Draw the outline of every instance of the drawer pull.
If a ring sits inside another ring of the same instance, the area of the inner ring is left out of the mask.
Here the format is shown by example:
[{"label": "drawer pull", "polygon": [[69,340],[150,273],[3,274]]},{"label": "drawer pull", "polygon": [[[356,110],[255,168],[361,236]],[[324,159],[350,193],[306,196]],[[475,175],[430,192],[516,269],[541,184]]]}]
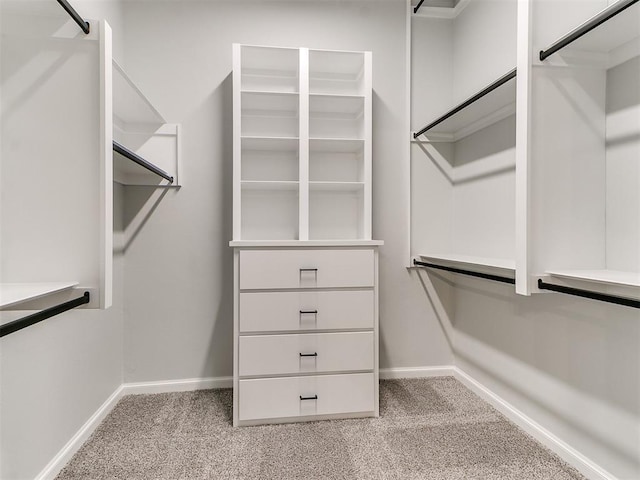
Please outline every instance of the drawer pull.
[{"label": "drawer pull", "polygon": [[310,400],[317,400],[318,398],[317,394],[312,396],[305,397],[301,396],[300,395],[300,399],[301,401]]},{"label": "drawer pull", "polygon": [[310,271],[317,272],[318,270],[318,268],[299,268],[300,272],[306,272]]},{"label": "drawer pull", "polygon": [[299,353],[300,357],[316,357],[318,356],[317,352],[313,352],[315,353]]},{"label": "drawer pull", "polygon": [[318,310],[300,310],[299,314],[317,314],[318,312]]}]

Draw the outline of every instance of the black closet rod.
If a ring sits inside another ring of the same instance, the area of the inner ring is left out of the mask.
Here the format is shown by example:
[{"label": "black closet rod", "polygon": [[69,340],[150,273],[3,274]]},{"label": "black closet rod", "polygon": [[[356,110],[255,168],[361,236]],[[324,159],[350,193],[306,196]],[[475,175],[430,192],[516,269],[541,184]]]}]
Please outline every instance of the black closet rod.
[{"label": "black closet rod", "polygon": [[640,0],[619,0],[607,8],[554,43],[545,50],[541,50],[539,54],[540,61],[544,60],[551,55],[587,33],[639,1]]},{"label": "black closet rod", "polygon": [[84,304],[90,303],[90,293],[86,290],[82,296],[58,305],[27,316],[8,323],[4,325],[0,326],[0,338],[10,334],[40,322],[54,316]]},{"label": "black closet rod", "polygon": [[542,290],[547,290],[581,297],[621,305],[636,308],[640,308],[640,301],[632,299],[585,290],[557,285],[547,283],[540,279],[538,281],[538,288]]},{"label": "black closet rod", "polygon": [[168,181],[172,184],[175,179],[166,172],[138,155],[115,141],[113,141],[113,150],[136,163]]},{"label": "black closet rod", "polygon": [[473,96],[451,110],[431,123],[426,126],[418,132],[413,134],[414,139],[436,126],[480,99],[510,80],[516,77],[516,68],[513,69],[488,86]]},{"label": "black closet rod", "polygon": [[81,28],[85,34],[90,34],[90,24],[84,20],[70,4],[65,0],[57,0],[58,2],[73,19]]},{"label": "black closet rod", "polygon": [[418,266],[443,270],[450,272],[471,276],[494,281],[504,283],[511,284],[515,284],[515,279],[507,277],[461,269],[424,262],[413,259],[413,265]]},{"label": "black closet rod", "polygon": [[416,7],[414,9],[414,14],[417,13],[417,12],[422,5],[424,1],[425,0],[420,0]]}]

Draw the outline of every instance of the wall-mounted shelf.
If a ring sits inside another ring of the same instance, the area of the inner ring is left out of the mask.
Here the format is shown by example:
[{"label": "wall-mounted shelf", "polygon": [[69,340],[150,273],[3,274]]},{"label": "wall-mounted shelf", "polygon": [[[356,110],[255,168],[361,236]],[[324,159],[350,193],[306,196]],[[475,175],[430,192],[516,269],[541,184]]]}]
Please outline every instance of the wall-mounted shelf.
[{"label": "wall-mounted shelf", "polygon": [[6,309],[23,303],[67,290],[69,290],[78,285],[78,282],[48,282],[44,283],[6,283],[0,284],[0,309]]},{"label": "wall-mounted shelf", "polygon": [[421,254],[417,256],[423,262],[466,270],[508,277],[515,278],[515,261],[511,259],[505,259],[478,257],[466,255],[450,254]]},{"label": "wall-mounted shelf", "polygon": [[424,134],[428,140],[435,142],[455,142],[462,139],[507,117],[515,114],[516,88],[516,69],[513,69],[463,102],[438,117],[414,134],[414,139]]},{"label": "wall-mounted shelf", "polygon": [[592,270],[557,270],[547,271],[546,273],[551,276],[565,279],[592,282],[605,285],[624,286],[640,288],[640,274],[636,272],[628,272],[615,270],[597,269]]},{"label": "wall-mounted shelf", "polygon": [[180,126],[176,124],[168,124],[163,117],[139,88],[116,61],[112,59],[112,80],[113,140],[138,157],[144,162],[132,161],[132,156],[120,150],[115,150],[113,165],[113,180],[123,185],[166,186],[180,186],[179,169],[180,145]]},{"label": "wall-mounted shelf", "polygon": [[540,51],[539,57],[540,61],[544,61],[555,53],[560,54],[565,61],[582,63],[590,61],[604,64],[608,68],[613,67],[640,53],[640,5],[639,0],[618,0],[569,32],[544,49]]}]

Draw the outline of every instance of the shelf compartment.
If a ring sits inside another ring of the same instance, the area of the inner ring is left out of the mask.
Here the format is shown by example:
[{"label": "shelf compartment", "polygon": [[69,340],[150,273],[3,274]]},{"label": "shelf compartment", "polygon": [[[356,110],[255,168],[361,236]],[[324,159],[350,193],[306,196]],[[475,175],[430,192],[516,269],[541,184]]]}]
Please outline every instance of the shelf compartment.
[{"label": "shelf compartment", "polygon": [[431,263],[447,267],[451,267],[463,270],[467,270],[510,278],[515,278],[515,260],[511,259],[506,259],[454,254],[420,254],[417,258],[426,263]]},{"label": "shelf compartment", "polygon": [[351,239],[361,239],[364,235],[364,184],[360,182],[309,182],[309,239],[314,240]]},{"label": "shelf compartment", "polygon": [[605,55],[607,67],[611,67],[640,54],[640,3],[636,0],[618,0],[585,22],[574,29],[540,52],[539,59],[543,61],[557,52],[562,54],[564,59],[584,59],[585,56],[597,59],[599,55]]},{"label": "shelf compartment", "polygon": [[296,181],[299,177],[298,165],[299,161],[299,139],[295,138],[259,137],[243,137],[241,140],[242,158],[241,177],[243,181]]},{"label": "shelf compartment", "polygon": [[510,116],[515,114],[516,86],[516,69],[513,69],[474,95],[434,120],[413,135],[414,139],[424,134],[431,141],[440,141],[455,142]]},{"label": "shelf compartment", "polygon": [[242,214],[241,235],[241,240],[297,240],[299,236],[298,184],[294,182],[242,182],[241,203]]},{"label": "shelf compartment", "polygon": [[294,94],[267,92],[243,92],[241,95],[242,137],[297,137],[299,126],[299,94]]},{"label": "shelf compartment", "polygon": [[37,299],[67,290],[69,290],[78,285],[78,282],[47,282],[45,283],[6,283],[0,284],[0,309],[6,309],[25,302]]},{"label": "shelf compartment", "polygon": [[310,139],[309,144],[309,177],[311,181],[331,181],[354,182],[361,182],[364,177],[364,140],[342,139]]},{"label": "shelf compartment", "polygon": [[343,94],[358,95],[364,92],[364,52],[344,52],[309,50],[309,86],[311,94],[320,93]]},{"label": "shelf compartment", "polygon": [[298,49],[251,46],[241,46],[241,89],[247,91],[253,90],[289,92],[293,93],[299,91],[299,53]]},{"label": "shelf compartment", "polygon": [[364,135],[364,97],[347,95],[314,95],[309,95],[309,135],[313,138],[329,138],[362,139]]},{"label": "shelf compartment", "polygon": [[114,59],[113,64],[113,112],[114,120],[121,125],[134,124],[149,124],[159,126],[167,122],[129,77]]}]

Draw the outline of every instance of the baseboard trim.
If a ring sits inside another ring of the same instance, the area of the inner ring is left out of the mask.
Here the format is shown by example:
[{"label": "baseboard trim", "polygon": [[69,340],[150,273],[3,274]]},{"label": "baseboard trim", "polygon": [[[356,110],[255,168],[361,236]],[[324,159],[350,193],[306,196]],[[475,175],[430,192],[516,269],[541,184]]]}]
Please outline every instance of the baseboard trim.
[{"label": "baseboard trim", "polygon": [[195,378],[161,381],[130,383],[125,383],[122,387],[125,395],[132,394],[148,394],[191,391],[208,389],[233,388],[233,377],[206,377],[204,378]]},{"label": "baseboard trim", "polygon": [[412,367],[390,368],[379,369],[379,378],[384,380],[389,379],[414,378],[424,378],[448,376],[454,376],[454,366],[446,366],[426,367]]},{"label": "baseboard trim", "polygon": [[35,480],[53,480],[90,436],[98,426],[111,411],[115,406],[123,395],[124,388],[121,384],[64,446],[35,478]]},{"label": "baseboard trim", "polygon": [[455,378],[531,436],[548,448],[591,480],[617,480],[616,477],[593,462],[509,403],[457,367],[453,367]]}]

